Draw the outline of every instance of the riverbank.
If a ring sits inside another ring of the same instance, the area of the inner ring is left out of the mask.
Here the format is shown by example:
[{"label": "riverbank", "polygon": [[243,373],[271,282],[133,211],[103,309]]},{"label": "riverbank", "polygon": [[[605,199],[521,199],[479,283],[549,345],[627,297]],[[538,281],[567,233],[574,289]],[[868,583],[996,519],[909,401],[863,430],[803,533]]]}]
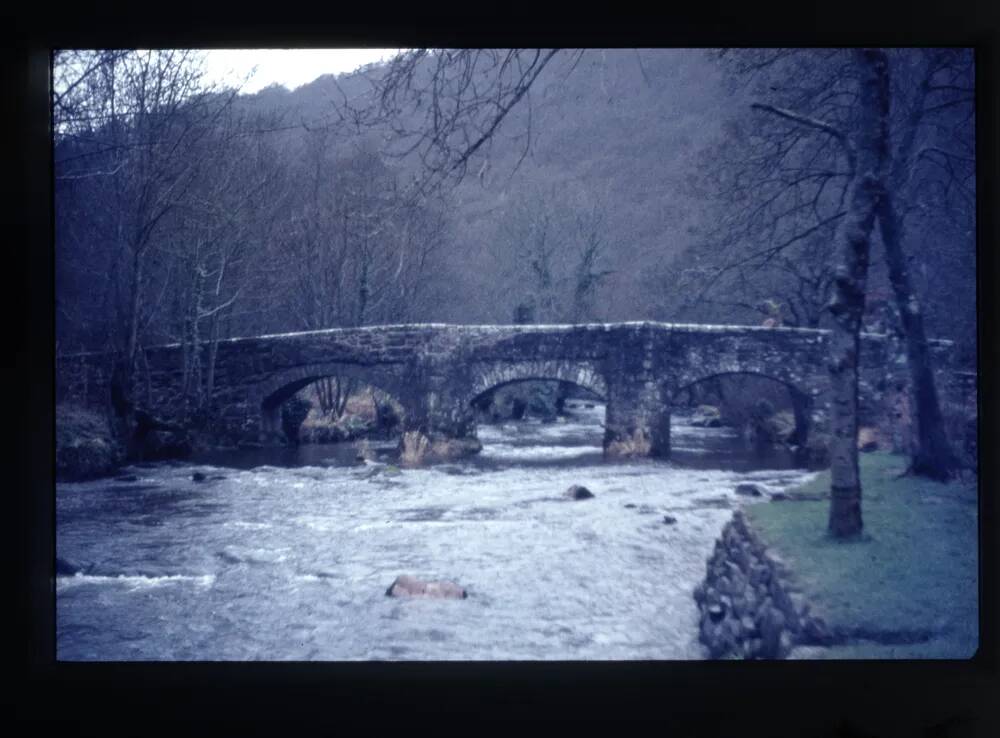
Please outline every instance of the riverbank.
[{"label": "riverbank", "polygon": [[106,416],[94,410],[71,404],[61,404],[56,407],[55,462],[56,478],[60,481],[79,481],[112,475],[125,460],[125,449],[115,437]]},{"label": "riverbank", "polygon": [[978,646],[978,491],[974,482],[940,483],[908,476],[901,477],[907,458],[885,453],[861,455],[864,533],[860,540],[844,544],[827,537],[829,472],[824,472],[797,490],[805,497],[825,497],[821,499],[789,500],[748,506],[745,511],[747,523],[787,567],[789,584],[810,604],[812,615],[822,619],[827,629],[827,645],[794,646],[789,658],[876,659],[971,658]]}]

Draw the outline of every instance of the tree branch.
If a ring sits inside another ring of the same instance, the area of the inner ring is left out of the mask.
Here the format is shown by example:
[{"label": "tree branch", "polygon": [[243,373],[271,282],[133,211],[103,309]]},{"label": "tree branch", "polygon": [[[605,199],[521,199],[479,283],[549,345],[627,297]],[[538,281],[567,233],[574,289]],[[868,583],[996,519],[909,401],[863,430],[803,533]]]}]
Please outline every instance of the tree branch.
[{"label": "tree branch", "polygon": [[837,128],[821,120],[770,105],[759,103],[753,103],[750,108],[770,113],[798,124],[818,130],[831,136],[843,146],[853,169],[855,157],[852,145],[845,134]]}]

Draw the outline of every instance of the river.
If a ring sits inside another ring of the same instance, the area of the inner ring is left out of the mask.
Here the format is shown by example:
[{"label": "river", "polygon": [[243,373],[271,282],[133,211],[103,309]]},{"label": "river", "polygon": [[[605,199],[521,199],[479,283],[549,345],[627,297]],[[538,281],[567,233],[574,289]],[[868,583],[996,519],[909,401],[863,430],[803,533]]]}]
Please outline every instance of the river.
[{"label": "river", "polygon": [[[529,421],[480,428],[483,453],[464,462],[403,471],[393,466],[392,443],[374,443],[379,461],[358,463],[350,443],[210,454],[188,462],[138,465],[122,469],[122,479],[56,485],[57,555],[83,568],[83,573],[56,577],[56,657],[61,660],[649,660],[701,659],[706,655],[697,640],[697,611],[691,592],[705,574],[705,562],[732,509],[745,502],[733,493],[738,482],[756,479],[778,489],[801,483],[811,475],[782,456],[758,457],[727,429],[694,428],[678,418],[672,429],[672,461],[603,462],[600,451],[604,406],[575,403],[569,421],[551,424]],[[465,600],[396,599],[384,593],[399,574],[454,581],[468,590]],[[586,485],[596,497],[576,502],[560,496],[572,484]],[[207,475],[205,482],[192,481],[195,471]]]}]

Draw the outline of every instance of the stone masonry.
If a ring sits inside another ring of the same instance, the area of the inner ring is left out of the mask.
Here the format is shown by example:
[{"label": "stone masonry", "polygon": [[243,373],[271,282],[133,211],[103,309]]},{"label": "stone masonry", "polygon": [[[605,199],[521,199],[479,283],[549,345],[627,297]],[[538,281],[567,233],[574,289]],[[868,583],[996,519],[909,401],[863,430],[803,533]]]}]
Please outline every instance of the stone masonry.
[{"label": "stone masonry", "polygon": [[[472,400],[504,384],[525,379],[552,379],[575,383],[601,396],[607,403],[604,444],[607,455],[670,456],[670,398],[690,384],[727,373],[750,373],[773,378],[790,387],[802,439],[816,414],[822,414],[828,382],[825,331],[807,329],[673,324],[639,322],[631,323],[545,326],[471,326],[442,324],[378,326],[231,339],[219,342],[210,429],[223,442],[260,442],[280,435],[280,406],[298,390],[324,376],[336,375],[360,380],[392,394],[404,408],[403,430],[420,432],[432,439],[471,439],[477,435]],[[182,349],[178,344],[146,348],[140,362],[134,395],[141,409],[167,422],[182,422]],[[57,363],[57,397],[101,403],[108,397],[109,357],[101,353],[60,357]],[[893,345],[883,335],[862,335],[862,399],[876,396],[888,377],[906,370],[895,361]],[[950,343],[932,342],[937,372],[949,372]]]}]

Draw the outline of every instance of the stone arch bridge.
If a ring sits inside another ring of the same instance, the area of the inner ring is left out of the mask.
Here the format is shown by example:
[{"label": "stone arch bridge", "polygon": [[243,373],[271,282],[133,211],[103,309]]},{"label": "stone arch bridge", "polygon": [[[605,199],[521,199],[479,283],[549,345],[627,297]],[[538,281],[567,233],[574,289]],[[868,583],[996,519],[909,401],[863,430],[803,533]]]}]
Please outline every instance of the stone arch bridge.
[{"label": "stone arch bridge", "polygon": [[[404,407],[404,430],[421,432],[433,440],[474,439],[476,432],[473,400],[505,383],[527,379],[556,379],[582,386],[606,400],[605,450],[608,455],[670,455],[670,407],[678,392],[699,381],[731,373],[748,373],[775,379],[790,388],[800,440],[805,440],[813,414],[824,407],[828,384],[826,330],[633,322],[617,324],[484,326],[424,324],[335,329],[224,340],[218,343],[211,433],[230,442],[260,442],[279,430],[279,406],[301,388],[322,377],[334,375],[359,379],[391,394]],[[180,420],[182,412],[183,349],[177,344],[145,349],[134,394],[141,409],[165,421]],[[107,398],[108,355],[83,354],[59,358],[57,369],[57,397]],[[861,335],[862,399],[877,395],[893,377],[906,375],[896,344],[879,334]],[[932,341],[932,352],[942,388],[950,387],[951,342]]]}]

